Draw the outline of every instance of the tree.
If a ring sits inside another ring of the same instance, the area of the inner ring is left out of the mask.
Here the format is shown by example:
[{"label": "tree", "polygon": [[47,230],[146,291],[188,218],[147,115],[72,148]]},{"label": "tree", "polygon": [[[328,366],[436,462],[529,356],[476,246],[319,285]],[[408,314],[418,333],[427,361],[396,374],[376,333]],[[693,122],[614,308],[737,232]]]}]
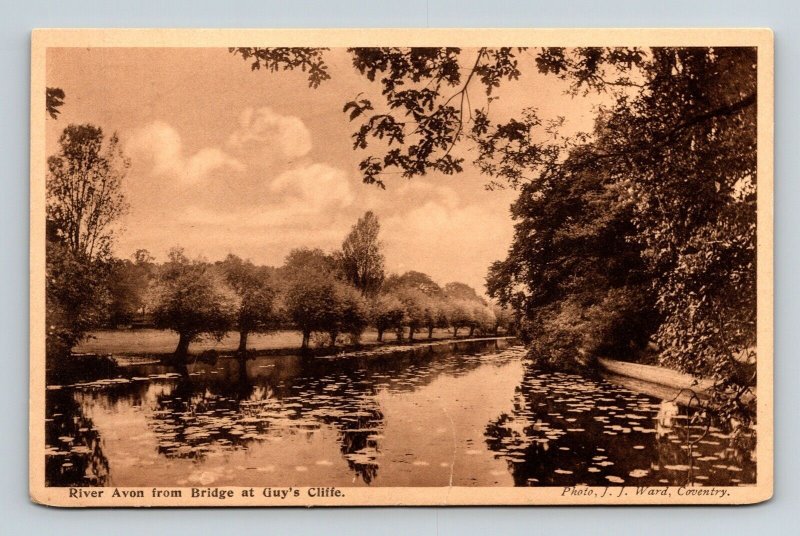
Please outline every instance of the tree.
[{"label": "tree", "polygon": [[393,294],[384,293],[379,295],[372,300],[370,316],[377,330],[377,339],[379,342],[383,341],[383,335],[388,330],[395,330],[402,328],[405,311],[403,303]]},{"label": "tree", "polygon": [[59,139],[60,152],[48,158],[47,197],[47,218],[53,222],[59,235],[74,254],[90,261],[108,256],[113,238],[112,226],[126,211],[128,207],[121,189],[122,182],[130,162],[122,154],[116,134],[112,135],[106,144],[102,129],[86,123],[86,125],[67,125]]},{"label": "tree", "polygon": [[337,264],[333,258],[319,249],[298,248],[291,251],[285,261],[284,266],[279,269],[279,274],[285,288],[283,303],[286,317],[292,321],[302,334],[302,349],[308,349],[311,334],[318,331],[327,333],[330,325],[330,320],[334,314],[336,303],[334,292],[337,279]]},{"label": "tree", "polygon": [[135,315],[144,311],[147,300],[147,290],[153,277],[155,269],[151,259],[138,255],[134,255],[135,262],[125,259],[114,259],[109,262],[109,273],[107,279],[107,284],[111,299],[109,315],[109,322],[112,327],[123,324],[131,324]]},{"label": "tree", "polygon": [[286,314],[302,333],[301,349],[308,349],[311,335],[315,331],[326,332],[330,324],[329,320],[332,316],[335,308],[334,287],[334,280],[330,278],[325,279],[313,278],[296,279],[291,282],[285,295],[285,304]]},{"label": "tree", "polygon": [[453,336],[454,338],[458,336],[458,331],[462,328],[467,328],[474,324],[474,302],[462,300],[449,300],[449,321],[450,325],[453,329]]},{"label": "tree", "polygon": [[151,294],[152,309],[155,325],[160,328],[175,331],[179,336],[179,341],[175,351],[175,356],[179,364],[185,364],[190,344],[205,335],[220,341],[234,323],[238,307],[236,297],[217,274],[203,261],[190,261],[180,248],[173,248],[169,254],[169,260],[160,269]]},{"label": "tree", "polygon": [[588,356],[609,355],[618,358],[630,358],[644,348],[657,325],[654,297],[650,291],[651,279],[641,255],[642,248],[635,240],[636,230],[631,221],[633,206],[623,187],[612,180],[602,168],[583,169],[581,158],[584,153],[578,152],[549,174],[522,187],[518,199],[511,208],[516,221],[514,238],[506,259],[492,265],[487,281],[488,293],[528,318],[522,336],[535,350],[532,356],[537,365],[545,368],[584,369],[591,360]]},{"label": "tree", "polygon": [[367,211],[352,228],[342,245],[338,260],[345,278],[365,296],[373,295],[379,290],[384,278],[384,257],[381,251],[381,244],[378,240],[380,225],[378,219],[372,211]]},{"label": "tree", "polygon": [[[108,286],[111,267],[108,262],[113,237],[112,226],[127,208],[121,189],[121,184],[127,165],[114,135],[105,146],[102,130],[91,125],[68,125],[59,139],[59,152],[48,159],[46,211],[46,312],[48,356],[65,355],[93,328],[99,326],[106,320],[112,300]],[[48,91],[48,112],[55,116],[64,92]]]},{"label": "tree", "polygon": [[408,288],[417,290],[429,296],[435,296],[441,294],[442,290],[440,286],[428,275],[424,273],[415,271],[408,271],[400,275],[393,274],[386,278],[384,283],[384,287],[387,291],[391,291],[403,288]]},{"label": "tree", "polygon": [[414,288],[401,288],[396,291],[397,298],[403,303],[405,312],[404,317],[404,323],[409,329],[409,340],[413,341],[415,332],[427,325],[428,316],[427,311],[429,300],[426,294],[419,290]]},{"label": "tree", "polygon": [[334,287],[334,305],[331,317],[327,321],[331,347],[335,346],[337,338],[340,333],[349,333],[352,344],[358,344],[360,338],[369,323],[369,312],[367,302],[358,290],[347,284],[337,281]]},{"label": "tree", "polygon": [[449,322],[454,330],[454,338],[460,328],[469,328],[469,337],[473,336],[476,329],[485,329],[488,316],[492,312],[487,310],[486,302],[477,293],[472,287],[460,282],[450,282],[443,287],[443,294],[449,305]]},{"label": "tree", "polygon": [[305,277],[295,278],[289,285],[285,299],[285,305],[287,314],[302,333],[302,349],[308,349],[311,334],[315,332],[324,333],[328,335],[331,346],[335,346],[339,334],[348,332],[356,343],[367,326],[369,318],[366,302],[357,290],[327,274],[318,274],[312,277],[310,273]]},{"label": "tree", "polygon": [[484,300],[478,296],[477,292],[471,286],[458,282],[450,282],[445,285],[443,290],[446,297],[450,299],[457,300],[473,301],[481,303],[484,303]]},{"label": "tree", "polygon": [[489,333],[493,329],[495,322],[494,312],[485,304],[476,302],[473,305],[472,321],[469,325],[469,336],[472,337],[477,329],[478,333],[484,334]]},{"label": "tree", "polygon": [[513,320],[513,313],[511,309],[495,303],[496,304],[491,305],[495,320],[492,331],[495,336],[499,335],[500,329],[503,329],[507,333],[511,332]]},{"label": "tree", "polygon": [[103,324],[107,317],[111,299],[106,283],[108,279],[107,265],[98,263],[89,263],[78,257],[64,244],[57,240],[48,239],[46,243],[46,309],[45,313],[46,329],[46,354],[48,358],[64,357],[68,355],[74,346],[84,339],[90,330]]},{"label": "tree", "polygon": [[312,277],[316,275],[324,275],[339,278],[341,275],[340,268],[334,256],[327,254],[319,248],[312,249],[306,248],[295,248],[287,256],[283,265],[279,270],[279,276],[285,281],[291,281],[299,278]]},{"label": "tree", "polygon": [[443,303],[443,299],[439,297],[430,297],[426,296],[424,302],[423,315],[424,319],[423,326],[428,330],[428,339],[432,339],[435,328],[445,328],[448,326],[447,315]]},{"label": "tree", "polygon": [[267,270],[263,267],[256,267],[251,261],[245,261],[230,253],[219,266],[226,282],[238,297],[238,307],[235,323],[240,335],[237,353],[241,356],[245,356],[247,351],[247,342],[249,334],[264,332],[273,328],[278,319],[275,306],[276,296],[276,291]]}]

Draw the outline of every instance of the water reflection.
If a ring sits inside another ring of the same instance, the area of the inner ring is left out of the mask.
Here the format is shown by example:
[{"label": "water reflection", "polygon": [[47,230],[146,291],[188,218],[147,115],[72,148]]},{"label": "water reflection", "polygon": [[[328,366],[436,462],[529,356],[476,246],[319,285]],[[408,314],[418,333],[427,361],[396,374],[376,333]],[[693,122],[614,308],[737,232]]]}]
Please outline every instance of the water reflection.
[{"label": "water reflection", "polygon": [[581,484],[598,486],[617,485],[730,485],[755,482],[754,441],[734,442],[731,436],[712,426],[693,412],[669,402],[634,393],[609,382],[560,373],[545,373],[528,369],[514,399],[513,411],[503,414],[487,427],[487,445],[505,460],[517,486],[561,486]]},{"label": "water reflection", "polygon": [[754,482],[755,468],[749,457],[753,445],[732,445],[730,438],[712,427],[701,437],[690,430],[690,447],[678,431],[687,414],[654,399],[605,382],[572,375],[539,373],[524,366],[524,350],[501,341],[429,347],[390,356],[330,360],[293,357],[266,357],[243,361],[232,359],[193,364],[182,374],[155,364],[128,368],[125,376],[80,383],[48,391],[47,407],[48,485],[320,485],[440,486],[447,485],[537,485],[686,483],[729,484]]},{"label": "water reflection", "polygon": [[70,485],[91,486],[102,486],[106,484],[109,468],[109,462],[103,453],[100,438],[92,420],[87,418],[70,391],[58,389],[47,391],[48,416],[46,422],[45,478],[47,486],[66,486]]}]

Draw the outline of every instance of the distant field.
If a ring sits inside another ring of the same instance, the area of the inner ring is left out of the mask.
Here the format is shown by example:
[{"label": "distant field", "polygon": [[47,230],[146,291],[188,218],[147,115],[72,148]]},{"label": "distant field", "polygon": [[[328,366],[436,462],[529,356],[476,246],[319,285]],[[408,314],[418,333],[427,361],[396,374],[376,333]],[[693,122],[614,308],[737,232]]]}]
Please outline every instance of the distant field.
[{"label": "distant field", "polygon": [[[123,329],[121,330],[103,330],[92,332],[91,337],[75,348],[78,353],[116,354],[165,353],[174,351],[178,341],[178,335],[171,331],[152,329]],[[278,331],[273,333],[251,335],[248,340],[248,349],[255,350],[301,347],[301,334],[296,331]],[[191,345],[190,352],[198,352],[211,349],[219,351],[232,351],[237,349],[239,340],[238,332],[231,332],[219,342],[212,340],[202,340]],[[378,332],[369,329],[362,337],[362,344],[375,344]],[[445,338],[452,334],[445,330],[436,330],[433,338]],[[391,341],[395,338],[394,333],[384,334],[385,340]],[[427,333],[417,333],[415,339],[427,338]],[[312,336],[312,344],[316,343]]]}]

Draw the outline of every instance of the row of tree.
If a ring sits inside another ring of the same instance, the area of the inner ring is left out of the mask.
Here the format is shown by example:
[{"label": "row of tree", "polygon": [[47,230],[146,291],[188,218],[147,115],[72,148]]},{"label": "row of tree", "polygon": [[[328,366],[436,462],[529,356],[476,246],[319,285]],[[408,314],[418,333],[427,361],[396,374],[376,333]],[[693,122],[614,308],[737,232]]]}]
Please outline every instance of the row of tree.
[{"label": "row of tree", "polygon": [[302,334],[302,348],[308,348],[313,333],[326,337],[332,347],[345,334],[355,344],[370,324],[376,327],[379,341],[388,330],[413,341],[415,334],[424,330],[431,339],[436,328],[452,328],[454,338],[461,331],[495,333],[502,327],[508,329],[510,315],[500,308],[491,308],[470,286],[454,282],[441,287],[425,274],[413,272],[385,277],[379,219],[369,211],[355,224],[338,251],[329,255],[318,249],[294,249],[280,268],[259,266],[233,255],[217,263],[189,259],[179,247],[170,251],[166,262],[157,264],[147,250],[138,250],[129,261],[112,256],[113,224],[127,208],[121,187],[129,163],[119,148],[115,135],[106,140],[101,129],[90,125],[68,125],[60,138],[60,152],[49,159],[47,210],[47,328],[48,356],[65,355],[94,328],[130,324],[137,318],[180,335],[175,354],[184,359],[191,343],[203,337],[221,338],[231,330],[240,334],[239,353],[246,354],[249,334],[281,329],[298,329]]},{"label": "row of tree", "polygon": [[[452,329],[455,338],[463,328],[470,334],[496,334],[511,327],[511,314],[501,307],[491,307],[470,287],[462,283],[449,283],[442,288],[425,274],[413,271],[383,279],[383,275],[374,274],[384,282],[379,286],[359,287],[348,277],[341,260],[341,253],[328,254],[318,249],[295,249],[287,257],[283,266],[277,268],[257,265],[233,255],[215,263],[189,259],[180,248],[173,248],[166,263],[156,264],[140,252],[134,262],[116,261],[125,268],[114,271],[114,282],[125,290],[119,297],[111,296],[118,309],[126,308],[125,314],[128,319],[136,312],[144,312],[156,327],[174,331],[180,335],[176,355],[186,357],[190,343],[204,337],[221,338],[231,331],[239,332],[239,353],[246,354],[249,335],[283,329],[296,329],[302,333],[302,348],[309,347],[313,334],[333,347],[345,336],[350,344],[358,344],[364,331],[372,325],[377,331],[378,341],[382,341],[386,332],[393,332],[399,341],[406,337],[412,342],[417,333],[424,332],[431,339],[435,329]],[[368,212],[354,227],[351,236],[360,232],[364,222],[375,218]]]}]

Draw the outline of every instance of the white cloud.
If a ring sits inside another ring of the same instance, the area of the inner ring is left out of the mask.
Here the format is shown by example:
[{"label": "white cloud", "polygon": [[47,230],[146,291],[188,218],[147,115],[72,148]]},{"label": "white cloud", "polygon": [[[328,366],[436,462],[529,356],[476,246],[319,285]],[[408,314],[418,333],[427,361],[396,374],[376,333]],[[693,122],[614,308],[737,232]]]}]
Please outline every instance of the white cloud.
[{"label": "white cloud", "polygon": [[301,119],[297,117],[280,115],[267,106],[259,109],[248,108],[240,114],[238,129],[231,134],[228,140],[228,145],[233,148],[239,150],[250,144],[256,144],[261,146],[267,151],[272,151],[277,146],[283,155],[290,159],[298,158],[308,154],[312,147],[312,141],[311,134]]},{"label": "white cloud", "polygon": [[287,200],[297,200],[302,205],[313,210],[333,205],[346,206],[353,202],[354,197],[349,178],[343,170],[324,164],[315,163],[310,165],[289,170],[281,174],[272,181],[269,186],[270,191]]},{"label": "white cloud", "polygon": [[313,164],[285,171],[268,183],[267,188],[270,193],[269,203],[234,213],[223,211],[204,209],[192,206],[186,209],[181,219],[184,223],[195,224],[215,224],[241,228],[266,227],[301,227],[306,233],[309,226],[317,226],[322,232],[327,221],[336,215],[338,211],[352,205],[354,196],[348,177],[344,171],[324,164]]},{"label": "white cloud", "polygon": [[177,217],[176,225],[180,230],[180,242],[190,251],[201,252],[211,258],[220,258],[230,251],[270,264],[280,264],[291,249],[299,247],[317,247],[328,249],[340,244],[356,217],[355,197],[346,173],[339,169],[322,164],[312,164],[283,172],[264,186],[268,193],[267,200],[255,206],[243,207],[230,211],[217,206],[193,205],[185,207]]},{"label": "white cloud", "polygon": [[132,156],[148,158],[153,162],[152,174],[156,175],[173,175],[188,183],[196,183],[203,180],[211,173],[218,169],[227,168],[237,171],[242,171],[244,167],[242,163],[218,148],[204,148],[189,156],[184,155],[182,141],[179,133],[170,125],[159,120],[135,131],[126,145],[127,149]]}]

